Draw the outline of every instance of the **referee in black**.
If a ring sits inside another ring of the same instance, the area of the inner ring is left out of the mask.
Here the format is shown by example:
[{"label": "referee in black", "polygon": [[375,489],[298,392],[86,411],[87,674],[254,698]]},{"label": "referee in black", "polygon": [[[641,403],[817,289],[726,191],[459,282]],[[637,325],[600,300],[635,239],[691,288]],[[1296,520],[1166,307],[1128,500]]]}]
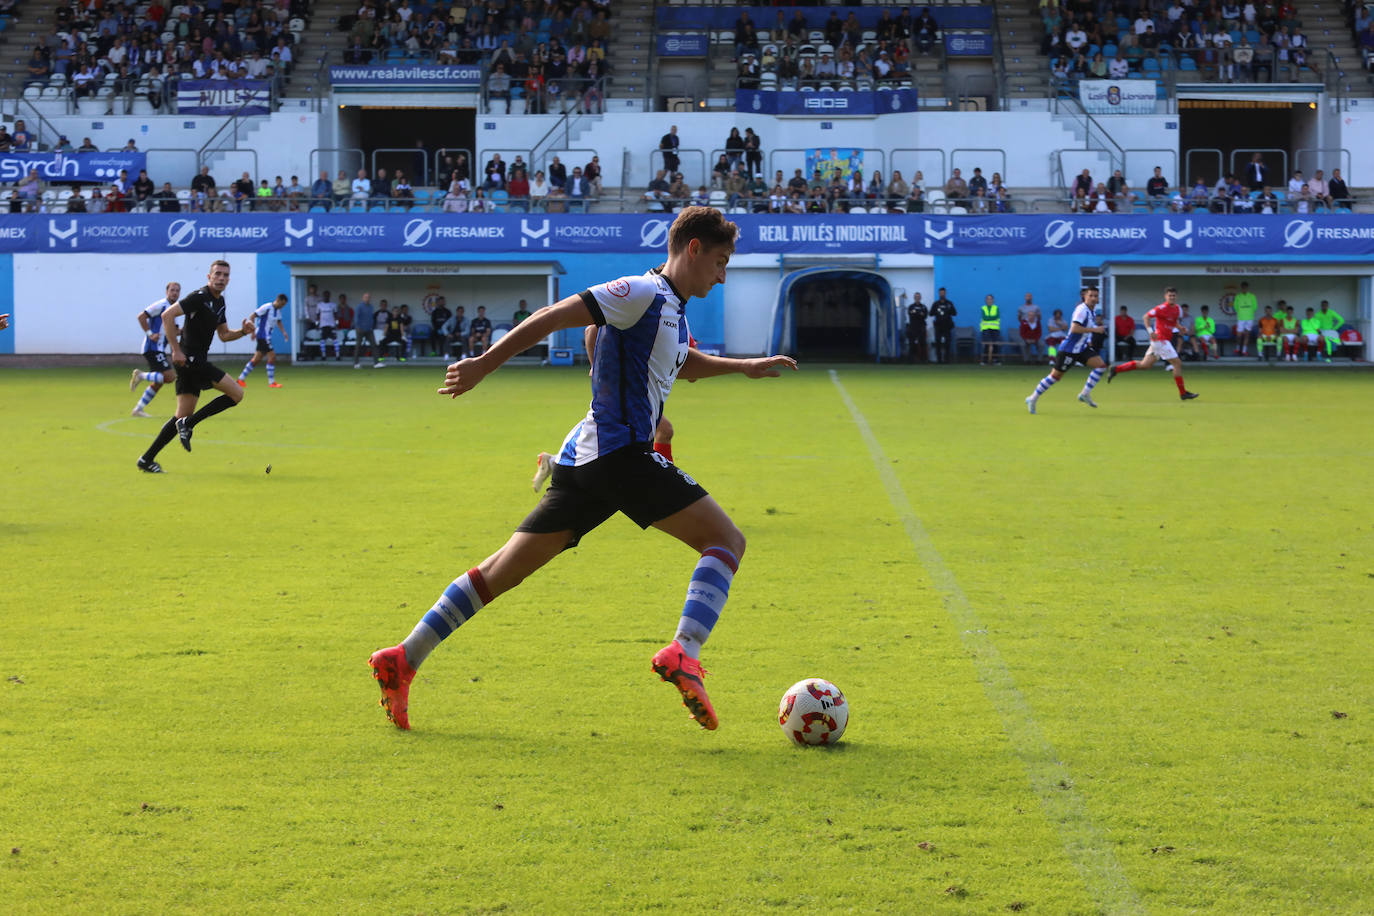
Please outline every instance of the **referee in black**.
[{"label": "referee in black", "polygon": [[[228,330],[223,293],[229,282],[231,265],[222,259],[211,264],[207,285],[184,297],[163,311],[163,330],[171,349],[172,361],[178,369],[175,385],[177,400],[175,416],[167,421],[150,447],[137,461],[138,469],[150,473],[161,473],[162,469],[155,459],[160,450],[174,438],[179,436],[183,448],[190,452],[192,431],[200,421],[236,405],[244,397],[244,391],[234,379],[208,361],[209,349],[215,336],[226,343],[255,333],[251,319],[244,319],[239,330]],[[221,396],[195,411],[200,392],[212,388],[221,391]],[[183,318],[179,339],[175,331],[177,318]]]}]

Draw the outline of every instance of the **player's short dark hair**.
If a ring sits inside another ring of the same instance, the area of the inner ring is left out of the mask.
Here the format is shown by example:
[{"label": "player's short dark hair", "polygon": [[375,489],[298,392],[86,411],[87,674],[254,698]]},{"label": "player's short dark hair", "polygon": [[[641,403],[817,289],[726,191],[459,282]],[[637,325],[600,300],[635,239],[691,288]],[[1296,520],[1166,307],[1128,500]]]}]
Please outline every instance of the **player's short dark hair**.
[{"label": "player's short dark hair", "polygon": [[276,299],[284,300],[285,301],[290,301],[286,293],[282,292],[277,294]]},{"label": "player's short dark hair", "polygon": [[1177,293],[1177,289],[1173,286],[1169,286],[1164,289],[1164,293]]},{"label": "player's short dark hair", "polygon": [[691,240],[698,239],[706,248],[728,247],[733,251],[739,230],[737,224],[727,220],[719,210],[704,206],[690,206],[684,208],[675,219],[669,230],[668,247],[670,253],[678,253],[686,250]]},{"label": "player's short dark hair", "polygon": [[230,264],[226,260],[220,259],[216,259],[210,266],[211,270],[218,266],[222,266],[226,268],[226,269],[230,268]]},{"label": "player's short dark hair", "polygon": [[1092,286],[1083,286],[1080,291],[1081,296],[1086,297],[1086,294],[1091,291],[1098,291],[1098,287]]}]

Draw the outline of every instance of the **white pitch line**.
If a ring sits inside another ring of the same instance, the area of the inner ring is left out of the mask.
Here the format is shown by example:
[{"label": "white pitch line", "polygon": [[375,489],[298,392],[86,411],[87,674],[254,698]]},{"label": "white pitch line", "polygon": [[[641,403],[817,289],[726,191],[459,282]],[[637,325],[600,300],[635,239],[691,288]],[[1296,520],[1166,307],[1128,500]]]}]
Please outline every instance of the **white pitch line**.
[{"label": "white pitch line", "polygon": [[1037,724],[1029,704],[1015,684],[1008,667],[915,512],[871,428],[833,369],[829,374],[869,450],[891,502],[902,521],[918,557],[942,597],[946,609],[972,659],[981,686],[999,716],[1014,751],[1020,759],[1049,819],[1057,828],[1066,853],[1079,872],[1095,905],[1105,914],[1145,913],[1144,905],[1131,886],[1106,837],[1097,828],[1069,772]]}]

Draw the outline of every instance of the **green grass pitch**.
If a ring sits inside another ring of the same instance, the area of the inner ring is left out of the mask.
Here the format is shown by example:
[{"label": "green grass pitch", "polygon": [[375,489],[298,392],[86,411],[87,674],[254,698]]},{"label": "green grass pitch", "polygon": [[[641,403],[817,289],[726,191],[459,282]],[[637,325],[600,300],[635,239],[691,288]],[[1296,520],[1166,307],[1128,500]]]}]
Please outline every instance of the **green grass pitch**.
[{"label": "green grass pitch", "polygon": [[[1374,376],[1366,372],[1188,371],[1200,399],[1184,405],[1164,372],[1138,372],[1097,388],[1098,411],[1075,402],[1081,371],[1046,393],[1034,418],[1022,406],[1038,371],[810,365],[780,380],[715,379],[678,387],[669,407],[678,461],[716,496],[750,540],[728,604],[704,656],[721,730],[700,732],[648,661],[674,630],[694,556],[675,541],[617,518],[475,618],[432,655],[413,685],[410,734],[386,723],[365,659],[405,635],[449,581],[500,545],[530,507],[535,452],[553,449],[587,406],[584,371],[508,367],[456,402],[437,396],[437,370],[331,371],[284,367],[275,391],[258,370],[243,405],[200,426],[191,456],[169,445],[162,476],[139,474],[133,463],[159,425],[127,416],[133,401],[119,369],[0,370],[0,544],[0,900],[6,913],[334,912],[489,913],[693,912],[1366,914],[1374,910],[1374,517]],[[848,735],[835,750],[794,750],[778,730],[775,705],[787,686],[807,675],[833,679],[852,703]],[[149,409],[164,418],[173,404],[165,391]]]}]

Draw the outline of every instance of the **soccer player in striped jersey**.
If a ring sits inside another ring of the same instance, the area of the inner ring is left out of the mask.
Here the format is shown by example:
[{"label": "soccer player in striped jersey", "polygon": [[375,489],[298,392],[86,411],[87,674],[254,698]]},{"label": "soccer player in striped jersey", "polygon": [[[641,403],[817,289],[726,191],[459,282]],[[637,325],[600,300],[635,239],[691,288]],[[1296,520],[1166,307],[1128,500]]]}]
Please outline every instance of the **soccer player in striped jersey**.
[{"label": "soccer player in striped jersey", "polygon": [[1164,301],[1146,313],[1145,320],[1150,336],[1150,344],[1144,358],[1111,367],[1108,376],[1109,383],[1120,373],[1149,368],[1160,359],[1166,360],[1172,368],[1174,380],[1178,388],[1181,400],[1189,400],[1199,397],[1196,393],[1187,390],[1184,383],[1181,361],[1172,343],[1172,337],[1179,324],[1181,312],[1177,302],[1177,290],[1173,287],[1166,287]]},{"label": "soccer player in striped jersey", "polygon": [[269,388],[282,388],[275,380],[275,351],[272,345],[272,324],[280,331],[285,341],[289,342],[289,337],[281,320],[281,311],[289,301],[285,293],[277,294],[274,301],[263,304],[255,309],[251,317],[255,327],[256,350],[243,368],[237,382],[242,387],[246,387],[248,375],[252,372],[261,356],[265,353]]},{"label": "soccer player in striped jersey", "polygon": [[1069,333],[1057,347],[1054,368],[1037,385],[1032,394],[1025,399],[1029,413],[1035,414],[1039,397],[1060,379],[1075,362],[1092,370],[1078,396],[1078,400],[1093,408],[1098,407],[1091,397],[1091,391],[1100,380],[1107,367],[1098,349],[1106,332],[1098,306],[1099,290],[1091,287],[1083,287],[1081,300],[1072,313]]},{"label": "soccer player in striped jersey", "polygon": [[594,324],[598,329],[593,352],[591,405],[583,419],[573,427],[556,458],[549,487],[540,502],[500,549],[452,582],[401,644],[375,652],[369,659],[389,718],[400,728],[408,728],[408,690],[416,670],[436,646],[490,602],[531,575],[619,511],[643,528],[652,526],[684,542],[697,556],[674,639],[652,656],[651,670],[676,687],[693,718],[705,729],[715,729],[719,722],[704,686],[699,651],[719,617],[745,547],[745,537],[699,483],[651,448],[655,429],[675,380],[741,373],[751,378],[775,377],[797,363],[788,356],[737,359],[707,355],[690,348],[686,309],[690,296],[704,297],[724,280],[739,228],[710,207],[684,207],[669,230],[667,264],[646,274],[622,277],[593,287],[542,309],[515,327],[483,354],[449,365],[440,394],[458,398],[511,358],[556,331]]},{"label": "soccer player in striped jersey", "polygon": [[169,307],[177,302],[180,296],[180,284],[174,281],[166,284],[164,297],[141,310],[137,315],[137,320],[144,333],[141,351],[149,370],[133,370],[129,389],[134,392],[140,382],[150,382],[149,386],[131,412],[131,416],[149,418],[145,409],[163,385],[175,381],[176,375],[163,350],[165,343],[162,314]]}]

